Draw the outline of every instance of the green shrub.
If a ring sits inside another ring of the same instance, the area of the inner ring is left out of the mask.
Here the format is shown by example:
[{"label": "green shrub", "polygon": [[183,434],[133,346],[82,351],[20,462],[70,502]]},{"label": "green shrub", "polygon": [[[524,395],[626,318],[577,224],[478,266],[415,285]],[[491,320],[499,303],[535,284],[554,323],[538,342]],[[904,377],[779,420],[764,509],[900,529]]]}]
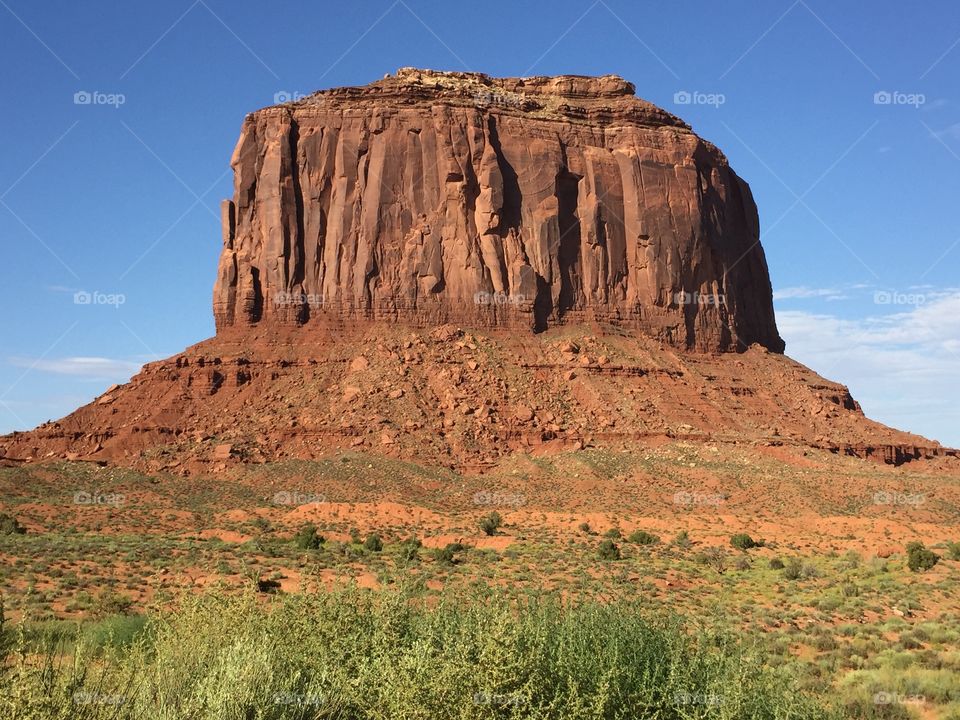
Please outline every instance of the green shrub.
[{"label": "green shrub", "polygon": [[784,569],[785,566],[783,561],[779,557],[775,557],[770,559],[769,564],[770,569],[777,570]]},{"label": "green shrub", "polygon": [[689,537],[688,531],[684,530],[681,530],[673,537],[672,544],[682,549],[688,549],[692,546],[692,542]]},{"label": "green shrub", "polygon": [[[11,654],[9,671],[0,673],[0,717],[48,720],[81,717],[85,720],[256,718],[278,720],[312,718],[422,720],[437,718],[535,718],[541,720],[660,718],[727,718],[739,720],[835,720],[836,716],[814,701],[784,669],[730,635],[683,626],[678,620],[648,619],[638,601],[568,602],[558,597],[526,598],[482,591],[445,594],[431,604],[408,591],[368,591],[352,588],[325,593],[263,597],[211,593],[184,598],[174,611],[155,616],[129,647],[95,660],[86,652],[73,653],[65,663],[53,648],[43,654]],[[121,699],[78,704],[77,698]],[[719,698],[720,704],[702,705],[702,698]]]},{"label": "green shrub", "polygon": [[25,534],[26,530],[23,526],[21,526],[16,518],[10,515],[4,513],[0,513],[0,535]]},{"label": "green shrub", "polygon": [[928,570],[934,567],[939,561],[940,557],[932,551],[927,548],[920,542],[912,542],[907,545],[907,563],[910,570],[914,572],[919,572]]},{"label": "green shrub", "polygon": [[364,541],[363,547],[367,550],[373,552],[380,552],[383,548],[383,544],[379,535],[375,533],[370,533]]},{"label": "green shrub", "polygon": [[592,530],[590,524],[587,522],[583,522],[577,527],[580,531],[586,534],[592,534]]},{"label": "green shrub", "polygon": [[598,547],[598,555],[603,560],[617,560],[621,559],[621,552],[619,547],[611,539],[607,538],[607,539],[602,540]]},{"label": "green shrub", "polygon": [[495,535],[497,531],[502,525],[502,518],[496,510],[480,518],[479,524],[480,528],[486,535],[491,536]]},{"label": "green shrub", "polygon": [[947,555],[949,559],[954,560],[960,560],[960,542],[947,542]]},{"label": "green shrub", "polygon": [[452,565],[458,563],[457,553],[461,552],[465,547],[459,543],[449,543],[444,547],[434,549],[434,557],[440,564]]},{"label": "green shrub", "polygon": [[293,539],[293,543],[297,548],[305,550],[313,550],[317,549],[325,542],[325,538],[318,534],[317,528],[313,523],[309,523],[302,526]]},{"label": "green shrub", "polygon": [[417,560],[419,556],[419,551],[422,546],[422,542],[413,535],[405,540],[399,545],[400,549],[399,554],[402,561],[411,562]]},{"label": "green shrub", "polygon": [[795,580],[800,578],[803,570],[803,564],[800,558],[794,557],[789,557],[784,565],[784,578],[791,580]]},{"label": "green shrub", "polygon": [[755,541],[748,533],[738,533],[731,536],[730,543],[734,547],[743,551],[750,549],[763,546],[764,542],[762,541]]},{"label": "green shrub", "polygon": [[128,614],[132,608],[133,604],[133,600],[127,596],[117,593],[111,589],[107,589],[99,597],[91,612],[94,617],[101,618],[105,618],[111,616]]},{"label": "green shrub", "polygon": [[631,533],[627,540],[630,542],[641,545],[650,545],[658,543],[660,539],[659,537],[644,530],[638,529]]}]

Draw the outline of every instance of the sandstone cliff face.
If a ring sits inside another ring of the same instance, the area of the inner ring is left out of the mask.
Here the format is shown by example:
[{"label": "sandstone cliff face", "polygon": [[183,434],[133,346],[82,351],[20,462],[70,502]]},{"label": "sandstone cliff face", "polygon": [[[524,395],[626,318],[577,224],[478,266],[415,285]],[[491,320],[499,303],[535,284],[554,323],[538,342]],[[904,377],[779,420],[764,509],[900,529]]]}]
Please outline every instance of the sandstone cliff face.
[{"label": "sandstone cliff face", "polygon": [[754,342],[781,353],[756,209],[748,186],[730,168],[723,154],[674,116],[634,96],[634,86],[615,76],[496,79],[481,75],[406,69],[366,87],[328,90],[295,102],[264,109],[247,116],[233,158],[235,197],[223,204],[223,248],[213,298],[218,333],[229,326],[352,323],[375,320],[427,325],[448,322],[539,331],[561,324],[596,321],[634,329],[682,348],[709,351],[743,350]]}]

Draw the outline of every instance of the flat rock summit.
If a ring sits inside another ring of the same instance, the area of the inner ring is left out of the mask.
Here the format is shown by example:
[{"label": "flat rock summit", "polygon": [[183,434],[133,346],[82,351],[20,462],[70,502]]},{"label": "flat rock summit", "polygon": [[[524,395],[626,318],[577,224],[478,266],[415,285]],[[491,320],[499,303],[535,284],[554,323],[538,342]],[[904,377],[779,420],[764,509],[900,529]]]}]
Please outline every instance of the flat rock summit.
[{"label": "flat rock summit", "polygon": [[232,160],[235,196],[222,204],[222,250],[212,299],[217,335],[167,360],[147,364],[138,375],[61,420],[0,438],[0,460],[8,465],[61,457],[185,474],[220,472],[249,463],[318,458],[347,448],[469,472],[484,472],[515,452],[534,454],[655,444],[671,438],[700,443],[792,448],[791,452],[823,451],[890,463],[956,463],[957,451],[869,420],[847,390],[786,357],[775,319],[756,206],[748,185],[733,172],[723,154],[679,118],[635,96],[634,86],[617,76],[505,78],[405,68],[370,85],[323,91],[247,115]]}]

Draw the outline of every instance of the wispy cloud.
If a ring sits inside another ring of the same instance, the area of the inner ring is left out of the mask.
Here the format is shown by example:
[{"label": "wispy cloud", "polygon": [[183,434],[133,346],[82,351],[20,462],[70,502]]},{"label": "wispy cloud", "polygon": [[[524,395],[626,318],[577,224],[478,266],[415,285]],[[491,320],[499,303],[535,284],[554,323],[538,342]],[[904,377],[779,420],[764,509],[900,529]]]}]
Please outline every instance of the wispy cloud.
[{"label": "wispy cloud", "polygon": [[37,371],[92,380],[107,380],[126,381],[142,367],[142,363],[128,360],[97,357],[70,357],[50,359],[37,359],[22,357],[11,357],[8,361],[10,365],[18,367],[27,368]]},{"label": "wispy cloud", "polygon": [[804,286],[798,286],[779,289],[774,291],[774,300],[804,299],[815,298],[827,298],[827,299],[844,295],[844,290],[837,288],[815,288]]},{"label": "wispy cloud", "polygon": [[927,293],[925,302],[884,314],[878,306],[876,314],[854,319],[839,317],[832,313],[779,309],[777,313],[778,326],[787,343],[788,354],[823,375],[847,384],[870,416],[887,424],[931,437],[954,447],[960,446],[960,384],[956,380],[960,364],[960,291],[946,290]]}]

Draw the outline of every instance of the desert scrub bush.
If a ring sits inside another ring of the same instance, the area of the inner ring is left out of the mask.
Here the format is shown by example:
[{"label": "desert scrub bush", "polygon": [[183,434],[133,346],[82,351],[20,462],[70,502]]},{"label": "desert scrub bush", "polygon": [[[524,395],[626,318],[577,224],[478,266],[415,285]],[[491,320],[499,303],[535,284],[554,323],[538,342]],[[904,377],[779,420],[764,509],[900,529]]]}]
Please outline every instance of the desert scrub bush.
[{"label": "desert scrub bush", "polygon": [[907,564],[910,570],[914,572],[919,572],[928,570],[932,568],[939,562],[940,558],[937,554],[927,548],[920,542],[915,541],[910,543],[906,546],[907,552]]},{"label": "desert scrub bush", "polygon": [[777,570],[782,570],[785,566],[783,561],[779,557],[775,557],[770,559],[769,564],[770,569]]},{"label": "desert scrub bush", "polygon": [[682,549],[688,549],[693,546],[687,530],[681,530],[673,537],[672,544]]},{"label": "desert scrub bush", "polygon": [[612,527],[604,533],[604,537],[613,540],[617,540],[622,538],[622,530],[618,527]]},{"label": "desert scrub bush", "polygon": [[4,513],[0,513],[0,535],[25,534],[26,530],[15,517]]},{"label": "desert scrub bush", "polygon": [[592,528],[588,522],[583,522],[579,524],[578,528],[582,533],[587,534],[592,534]]},{"label": "desert scrub bush", "polygon": [[419,551],[422,546],[422,542],[415,536],[411,536],[399,544],[399,556],[401,560],[408,563],[416,561],[419,557]]},{"label": "desert scrub bush", "polygon": [[453,565],[458,562],[457,553],[464,551],[464,546],[459,543],[450,543],[444,547],[434,549],[434,558],[438,563],[448,565]]},{"label": "desert scrub bush", "polygon": [[736,533],[731,536],[730,543],[733,547],[745,551],[757,547],[761,547],[765,544],[763,540],[756,541],[748,533]]},{"label": "desert scrub bush", "polygon": [[493,536],[502,525],[502,517],[496,510],[480,518],[479,525],[480,529],[488,536]]},{"label": "desert scrub bush", "polygon": [[[258,597],[212,593],[184,598],[175,609],[151,617],[146,630],[127,647],[94,662],[82,643],[68,662],[59,662],[54,648],[47,654],[13,653],[11,671],[0,674],[0,717],[39,720],[81,717],[85,720],[157,718],[172,720],[335,718],[339,720],[432,720],[436,718],[529,718],[533,720],[625,720],[642,717],[742,720],[833,720],[837,717],[811,698],[783,666],[768,662],[757,648],[715,631],[686,629],[678,619],[647,618],[639,602],[562,602],[558,596],[491,595],[489,589],[443,594],[431,604],[409,590],[367,591],[353,587],[326,593]],[[78,703],[77,698],[112,699]]]},{"label": "desert scrub bush", "polygon": [[612,539],[606,538],[600,542],[597,552],[600,559],[609,561],[621,559],[621,553],[620,549]]},{"label": "desert scrub bush", "polygon": [[324,537],[318,534],[317,528],[313,523],[309,523],[302,526],[292,540],[296,548],[307,550],[312,550],[319,549],[325,541]]},{"label": "desert scrub bush", "polygon": [[947,557],[951,560],[960,560],[960,542],[947,542],[946,547]]},{"label": "desert scrub bush", "polygon": [[363,545],[364,549],[373,552],[380,552],[383,548],[383,544],[379,535],[375,533],[371,533],[366,538]]},{"label": "desert scrub bush", "polygon": [[795,580],[805,576],[805,571],[808,566],[798,557],[789,557],[784,564],[783,573],[785,578],[791,580]]},{"label": "desert scrub bush", "polygon": [[628,538],[629,542],[641,545],[652,545],[659,542],[660,538],[657,536],[644,530],[639,529],[632,532]]}]

